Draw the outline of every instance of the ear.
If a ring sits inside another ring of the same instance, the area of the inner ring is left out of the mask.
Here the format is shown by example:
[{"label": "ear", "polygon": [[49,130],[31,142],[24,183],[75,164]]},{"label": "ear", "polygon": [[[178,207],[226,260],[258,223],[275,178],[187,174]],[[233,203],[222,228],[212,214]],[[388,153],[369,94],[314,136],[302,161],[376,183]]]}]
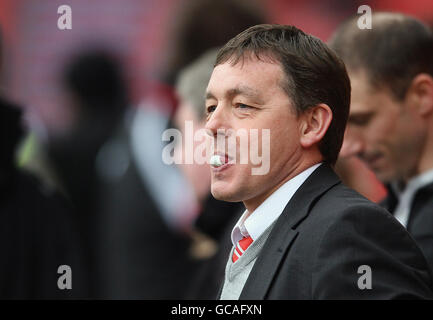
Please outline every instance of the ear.
[{"label": "ear", "polygon": [[416,112],[422,116],[430,114],[433,110],[433,79],[429,74],[421,73],[414,77],[407,92],[406,99],[411,99],[408,101],[417,107]]},{"label": "ear", "polygon": [[300,129],[301,129],[300,136],[300,142],[302,147],[308,148],[316,144],[322,140],[328,129],[332,120],[333,115],[332,111],[328,105],[324,104],[320,104],[311,108],[302,114],[301,117],[302,117]]}]

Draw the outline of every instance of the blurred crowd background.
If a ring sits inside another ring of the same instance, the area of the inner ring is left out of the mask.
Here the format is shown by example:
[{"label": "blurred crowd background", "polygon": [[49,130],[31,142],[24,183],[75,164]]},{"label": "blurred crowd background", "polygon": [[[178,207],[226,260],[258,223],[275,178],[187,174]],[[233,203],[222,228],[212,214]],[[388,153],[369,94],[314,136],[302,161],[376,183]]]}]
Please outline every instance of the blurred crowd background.
[{"label": "blurred crowd background", "polygon": [[[162,163],[162,132],[169,127],[183,131],[185,120],[193,120],[195,131],[204,126],[204,93],[218,48],[247,27],[262,23],[292,24],[326,41],[339,23],[356,13],[360,5],[368,5],[375,11],[397,11],[415,16],[428,24],[433,24],[433,2],[429,0],[326,1],[280,0],[76,0],[64,1],[0,0],[0,49],[1,62],[0,76],[2,155],[0,179],[0,298],[178,299],[212,299],[216,297],[230,247],[230,230],[243,211],[243,204],[218,202],[210,194],[210,177],[207,165],[168,166]],[[385,197],[385,189],[360,161],[353,159],[350,170],[339,168],[346,181],[353,181],[360,192],[375,202]],[[58,290],[59,265],[71,265],[73,277],[73,290]],[[72,30],[59,30],[57,8],[65,3],[72,8]]]}]

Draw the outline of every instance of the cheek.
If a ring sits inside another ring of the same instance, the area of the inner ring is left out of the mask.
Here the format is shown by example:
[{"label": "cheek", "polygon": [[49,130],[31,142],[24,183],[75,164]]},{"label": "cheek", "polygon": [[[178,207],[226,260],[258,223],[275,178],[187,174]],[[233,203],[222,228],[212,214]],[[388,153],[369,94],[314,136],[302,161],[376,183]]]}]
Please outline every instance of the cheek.
[{"label": "cheek", "polygon": [[388,144],[393,149],[393,153],[409,152],[415,144],[416,140],[414,140],[414,134],[413,130],[415,126],[412,120],[408,119],[400,118],[395,118],[387,124],[386,129],[382,133]]},{"label": "cheek", "polygon": [[272,154],[282,155],[287,153],[294,149],[299,143],[299,134],[294,127],[287,124],[283,125],[276,126],[271,132],[270,137],[271,150]]},{"label": "cheek", "polygon": [[370,123],[367,128],[363,129],[366,139],[368,140],[367,143],[375,145],[376,144],[382,144],[386,145],[393,144],[392,141],[396,139],[398,134],[398,127],[399,119],[392,114],[388,116],[383,116],[372,119]]},{"label": "cheek", "polygon": [[421,124],[416,122],[412,120],[401,124],[403,125],[397,128],[397,132],[393,141],[395,150],[395,152],[405,158],[412,157],[419,157],[420,150],[424,149],[423,148],[426,135],[426,132]]}]

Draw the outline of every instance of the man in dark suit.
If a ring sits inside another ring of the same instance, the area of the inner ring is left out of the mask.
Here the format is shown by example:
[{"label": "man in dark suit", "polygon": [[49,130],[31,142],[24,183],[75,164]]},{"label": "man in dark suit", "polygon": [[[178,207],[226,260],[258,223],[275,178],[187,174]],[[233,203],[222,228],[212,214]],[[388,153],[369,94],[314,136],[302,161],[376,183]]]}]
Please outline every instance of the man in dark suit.
[{"label": "man in dark suit", "polygon": [[[363,299],[432,298],[432,278],[425,258],[407,232],[389,213],[341,184],[332,167],[336,160],[342,143],[350,105],[350,83],[343,62],[321,41],[292,26],[258,25],[246,30],[228,42],[219,52],[206,94],[207,130],[214,143],[214,151],[210,160],[212,181],[211,190],[215,198],[228,201],[242,201],[247,209],[232,230],[233,248],[227,263],[224,282],[219,297],[223,299]],[[249,133],[248,144],[243,143],[245,132]],[[261,158],[252,158],[256,150]]]},{"label": "man in dark suit", "polygon": [[[62,196],[42,183],[39,179],[24,170],[17,167],[15,163],[15,150],[23,132],[21,125],[21,112],[18,106],[0,96],[0,125],[1,129],[0,142],[1,155],[0,162],[0,299],[81,299],[89,297],[81,242],[70,205]],[[64,265],[70,267],[65,271]]]},{"label": "man in dark suit", "polygon": [[433,269],[433,79],[433,38],[432,31],[418,20],[401,14],[391,13],[377,13],[372,16],[373,29],[369,30],[362,30],[357,27],[357,18],[350,19],[337,30],[330,43],[346,64],[352,84],[352,99],[347,131],[341,154],[343,161],[350,161],[351,156],[357,156],[367,164],[387,187],[388,195],[382,204],[388,210],[404,225],[420,247]]},{"label": "man in dark suit", "polygon": [[[88,297],[88,290],[84,259],[82,253],[82,243],[78,233],[78,229],[73,218],[72,209],[68,201],[33,175],[18,167],[16,163],[16,149],[25,131],[22,125],[22,108],[9,101],[4,95],[0,93],[0,237],[0,299],[82,299]],[[2,63],[2,42],[0,36],[0,76]]]}]

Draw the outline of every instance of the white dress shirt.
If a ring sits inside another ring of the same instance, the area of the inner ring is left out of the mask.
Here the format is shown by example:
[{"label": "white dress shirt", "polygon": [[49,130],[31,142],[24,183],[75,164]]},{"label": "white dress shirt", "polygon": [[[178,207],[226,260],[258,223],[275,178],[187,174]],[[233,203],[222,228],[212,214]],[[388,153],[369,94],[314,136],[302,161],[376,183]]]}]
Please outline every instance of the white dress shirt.
[{"label": "white dress shirt", "polygon": [[394,211],[394,216],[403,226],[407,227],[408,222],[413,199],[417,191],[421,188],[433,182],[433,168],[409,180],[404,190],[400,190],[397,186],[397,184],[392,184],[392,187],[398,199],[398,204]]},{"label": "white dress shirt", "polygon": [[250,214],[246,209],[243,214],[234,227],[232,231],[231,237],[233,245],[236,246],[237,242],[243,238],[250,236],[254,240],[258,239],[263,232],[275,221],[277,220],[294,194],[309,176],[313,173],[315,169],[319,167],[322,163],[318,163],[305,170],[285,183],[273,193],[258,207]]}]

